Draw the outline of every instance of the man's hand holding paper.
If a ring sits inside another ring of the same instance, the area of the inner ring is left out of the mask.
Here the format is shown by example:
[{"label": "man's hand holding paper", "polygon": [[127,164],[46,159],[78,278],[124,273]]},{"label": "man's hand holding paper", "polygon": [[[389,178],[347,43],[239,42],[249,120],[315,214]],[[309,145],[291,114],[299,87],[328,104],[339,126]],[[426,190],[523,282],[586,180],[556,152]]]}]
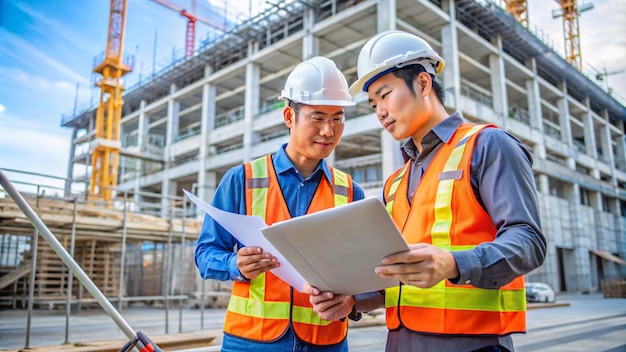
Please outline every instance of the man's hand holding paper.
[{"label": "man's hand holding paper", "polygon": [[279,267],[280,265],[278,258],[269,253],[262,251],[264,250],[260,247],[251,246],[253,247],[244,247],[238,250],[237,255],[237,265],[239,270],[244,277],[249,280],[255,280],[260,274]]}]

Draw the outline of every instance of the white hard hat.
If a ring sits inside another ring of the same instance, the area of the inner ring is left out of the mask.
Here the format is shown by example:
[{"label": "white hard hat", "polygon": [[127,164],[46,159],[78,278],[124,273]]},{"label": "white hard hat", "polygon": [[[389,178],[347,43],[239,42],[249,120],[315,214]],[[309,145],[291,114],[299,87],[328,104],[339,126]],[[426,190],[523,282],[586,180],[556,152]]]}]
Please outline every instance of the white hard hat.
[{"label": "white hard hat", "polygon": [[436,53],[426,41],[412,34],[406,32],[395,30],[389,30],[380,33],[368,40],[361,50],[357,62],[357,71],[358,79],[349,89],[350,94],[355,95],[361,92],[366,92],[370,84],[375,80],[381,76],[402,67],[413,64],[421,64],[427,72],[434,75],[438,74],[443,70],[445,63],[443,59]]},{"label": "white hard hat", "polygon": [[297,65],[287,78],[279,99],[288,100],[304,104],[311,105],[350,106],[355,104],[351,96],[348,91],[348,85],[345,77],[332,60],[324,57],[315,57]]}]

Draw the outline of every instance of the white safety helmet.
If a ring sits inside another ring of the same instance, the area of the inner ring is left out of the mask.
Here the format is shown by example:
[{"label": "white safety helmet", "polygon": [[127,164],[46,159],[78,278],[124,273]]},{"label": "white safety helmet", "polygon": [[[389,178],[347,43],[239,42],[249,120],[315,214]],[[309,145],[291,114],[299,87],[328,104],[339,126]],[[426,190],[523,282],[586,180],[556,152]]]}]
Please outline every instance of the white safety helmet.
[{"label": "white safety helmet", "polygon": [[351,106],[355,104],[351,96],[348,91],[348,85],[345,77],[332,60],[324,57],[313,57],[313,58],[298,64],[289,75],[286,80],[284,88],[280,94],[279,99],[287,100],[309,105]]},{"label": "white safety helmet", "polygon": [[352,84],[349,90],[350,94],[355,95],[361,92],[366,92],[370,84],[383,75],[405,66],[415,64],[421,64],[427,72],[434,75],[438,74],[443,70],[445,63],[443,59],[436,53],[426,41],[412,34],[406,32],[395,30],[389,30],[380,33],[368,40],[361,50],[357,62],[357,70],[358,80]]}]

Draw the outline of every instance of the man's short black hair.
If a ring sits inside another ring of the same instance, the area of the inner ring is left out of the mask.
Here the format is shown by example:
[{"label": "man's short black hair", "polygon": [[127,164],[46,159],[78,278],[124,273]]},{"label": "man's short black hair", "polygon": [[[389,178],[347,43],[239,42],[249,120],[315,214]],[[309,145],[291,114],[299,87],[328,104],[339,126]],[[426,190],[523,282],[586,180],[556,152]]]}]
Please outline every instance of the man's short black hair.
[{"label": "man's short black hair", "polygon": [[[403,80],[410,90],[412,95],[415,96],[415,92],[413,86],[413,82],[416,77],[422,72],[427,72],[423,66],[419,64],[415,64],[402,67],[392,72],[394,76]],[[431,77],[432,82],[432,86],[436,94],[439,101],[443,106],[445,99],[445,93],[442,87],[436,80],[434,75],[429,73]]]}]

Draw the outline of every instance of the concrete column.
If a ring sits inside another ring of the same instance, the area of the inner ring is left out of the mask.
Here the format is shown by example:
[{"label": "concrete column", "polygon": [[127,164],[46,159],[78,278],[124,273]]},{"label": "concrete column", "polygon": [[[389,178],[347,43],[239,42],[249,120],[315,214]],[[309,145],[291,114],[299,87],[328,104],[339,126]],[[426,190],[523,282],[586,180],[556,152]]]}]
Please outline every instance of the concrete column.
[{"label": "concrete column", "polygon": [[[615,143],[616,141],[614,157],[615,158],[614,162],[615,168],[621,169],[621,171],[626,171],[626,152],[625,137],[623,133],[616,138]],[[607,123],[610,123],[608,117],[608,113],[605,109],[602,114]],[[619,122],[617,126],[620,131],[624,131],[624,122]],[[617,186],[617,182],[615,179],[615,186]]]},{"label": "concrete column", "polygon": [[[140,104],[138,120],[137,135],[137,146],[139,154],[147,152],[147,142],[149,130],[149,125],[146,120],[146,116],[145,112],[146,102],[145,100],[141,100]],[[142,174],[143,161],[141,158],[137,158],[135,164],[135,168],[136,176],[134,182],[134,188],[133,201],[137,203],[141,202],[142,198],[138,193],[141,191],[141,182],[140,182]]]},{"label": "concrete column", "polygon": [[493,108],[501,124],[501,128],[506,129],[507,125],[509,107],[508,106],[508,102],[504,63],[503,58],[502,41],[501,37],[498,36],[492,39],[492,43],[498,48],[498,54],[489,54],[489,60],[491,88],[493,103]]},{"label": "concrete column", "polygon": [[69,156],[67,166],[67,174],[65,183],[64,188],[64,196],[68,199],[71,195],[71,188],[73,181],[74,160],[76,147],[75,142],[77,135],[78,130],[75,126],[72,131],[71,139],[70,144]]},{"label": "concrete column", "polygon": [[[218,183],[217,172],[213,171],[205,171],[200,173],[198,179],[202,179],[202,183],[198,182],[197,187],[195,191],[198,198],[206,202],[211,202],[214,196]],[[205,213],[202,211],[197,211],[196,214],[198,219],[202,219]]]},{"label": "concrete column", "polygon": [[587,112],[583,115],[583,129],[585,146],[586,154],[593,157],[594,159],[597,158],[597,151],[595,138],[593,118],[591,112],[590,100],[587,97],[584,102],[587,108]]},{"label": "concrete column", "polygon": [[169,217],[171,200],[164,196],[176,195],[176,182],[171,180],[169,175],[172,165],[174,157],[172,154],[172,146],[178,133],[179,113],[180,104],[176,102],[172,95],[176,91],[176,87],[173,83],[170,88],[170,96],[168,100],[165,143],[164,154],[165,166],[162,173],[163,177],[162,182],[161,193],[164,197],[161,200],[161,216],[167,218]]},{"label": "concrete column", "polygon": [[170,88],[170,96],[168,100],[167,114],[165,143],[166,145],[166,152],[169,158],[169,147],[175,142],[175,138],[178,136],[179,124],[179,113],[180,103],[175,100],[172,95],[176,92],[176,87],[173,83]]},{"label": "concrete column", "polygon": [[387,30],[396,30],[396,5],[395,0],[377,0],[377,33]]},{"label": "concrete column", "polygon": [[312,9],[307,8],[304,13],[303,18],[303,27],[304,33],[302,41],[302,60],[305,61],[319,54],[319,40],[314,34],[312,30],[315,24],[315,13]]},{"label": "concrete column", "polygon": [[[201,199],[208,201],[210,200],[207,196],[206,191],[207,181],[207,164],[208,158],[212,157],[209,151],[209,135],[214,128],[215,124],[216,107],[216,103],[215,99],[216,95],[216,87],[208,82],[203,85],[202,96],[200,145],[198,153],[199,155],[199,168],[197,176],[197,186],[196,195]],[[212,72],[211,67],[207,66],[205,69],[205,77],[209,77]]]},{"label": "concrete column", "polygon": [[561,133],[561,141],[568,145],[569,149],[573,149],[573,145],[571,135],[571,128],[569,112],[569,106],[567,100],[567,90],[566,83],[562,82],[562,96],[557,102],[557,106],[559,113],[559,125]]},{"label": "concrete column", "polygon": [[533,149],[532,151],[533,155],[534,158],[539,159],[543,159],[545,160],[547,155],[546,150],[545,144],[543,144],[543,140],[540,140],[540,143],[536,144]]},{"label": "concrete column", "polygon": [[161,200],[161,210],[160,208],[161,217],[166,219],[171,217],[171,207],[173,203],[173,199],[169,199],[168,196],[175,196],[177,187],[176,188],[177,182],[174,180],[169,179],[169,170],[166,170],[164,174],[168,176],[163,178],[162,184],[161,195],[163,196]]},{"label": "concrete column", "polygon": [[[260,87],[260,66],[250,61],[246,66],[245,98],[244,105],[245,110],[244,113],[245,128],[243,138],[243,161],[249,161],[253,157],[252,152],[252,148],[258,141],[258,133],[253,132],[253,126],[254,118],[259,111],[260,99],[260,95],[259,91]],[[248,47],[248,57],[258,50],[258,44],[251,42]]]},{"label": "concrete column", "polygon": [[601,192],[592,192],[592,195],[593,199],[590,199],[591,206],[596,209],[600,211],[604,210],[603,209],[602,194]]},{"label": "concrete column", "polygon": [[391,29],[396,29],[396,4],[395,0],[378,0],[376,15],[376,19],[377,23],[376,25],[377,33]]},{"label": "concrete column", "polygon": [[609,129],[610,121],[608,120],[608,116],[604,116],[604,124],[599,130],[599,139],[600,137],[599,145],[602,150],[602,156],[599,156],[603,162],[610,163],[608,164],[613,165],[613,153],[611,140],[610,127]]},{"label": "concrete column", "polygon": [[528,61],[527,65],[533,72],[534,74],[532,78],[526,81],[526,88],[528,93],[527,98],[528,108],[530,120],[531,127],[536,130],[543,134],[544,129],[543,126],[543,121],[541,103],[541,96],[539,87],[538,76],[536,66],[536,61],[533,57]]},{"label": "concrete column", "polygon": [[458,52],[459,54],[455,6],[454,1],[447,0],[441,6],[446,9],[450,17],[450,23],[442,27],[441,32],[441,50],[440,54],[445,62],[444,70],[438,78],[446,92],[445,96],[446,98],[445,105],[455,110],[459,110],[459,103],[461,91],[461,85]]},{"label": "concrete column", "polygon": [[383,180],[385,180],[396,170],[400,167],[403,163],[402,155],[400,149],[400,143],[393,138],[388,132],[383,129],[382,128],[380,132],[381,136],[381,150],[382,168],[382,172]]},{"label": "concrete column", "polygon": [[571,189],[570,194],[566,195],[568,200],[572,205],[576,205],[580,204],[580,185],[576,183],[572,183],[571,185]]},{"label": "concrete column", "polygon": [[537,187],[539,192],[548,195],[550,194],[549,183],[549,177],[546,175],[542,174],[538,176],[538,183]]}]

